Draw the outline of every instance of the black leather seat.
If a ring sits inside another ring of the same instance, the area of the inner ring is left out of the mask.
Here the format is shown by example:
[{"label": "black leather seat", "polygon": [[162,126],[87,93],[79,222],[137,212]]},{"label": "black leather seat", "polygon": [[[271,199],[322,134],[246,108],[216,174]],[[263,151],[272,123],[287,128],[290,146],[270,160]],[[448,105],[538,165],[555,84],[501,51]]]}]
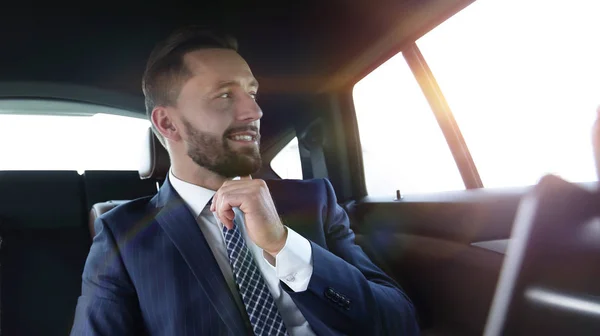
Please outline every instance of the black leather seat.
[{"label": "black leather seat", "polygon": [[85,210],[91,209],[93,205],[100,202],[104,202],[108,200],[125,200],[134,199],[154,194],[157,190],[156,181],[149,179],[140,179],[139,168],[134,171],[113,171],[91,170],[85,171],[83,175],[83,180],[85,188]]},{"label": "black leather seat", "polygon": [[[150,127],[147,133],[147,140],[143,149],[142,158],[140,165],[139,173],[140,179],[154,181],[159,185],[166,179],[170,166],[170,161],[168,153],[153,133]],[[127,202],[129,200],[111,200],[103,202],[95,203],[90,210],[89,219],[89,229],[92,236],[95,236],[94,224],[97,218],[120,205]]]},{"label": "black leather seat", "polygon": [[0,260],[2,271],[0,294],[2,306],[0,314],[2,335],[67,335],[72,325],[74,308],[81,291],[81,276],[90,244],[88,232],[84,219],[86,214],[82,201],[85,197],[80,175],[75,171],[1,171],[0,176],[0,232],[3,240],[0,253]]}]

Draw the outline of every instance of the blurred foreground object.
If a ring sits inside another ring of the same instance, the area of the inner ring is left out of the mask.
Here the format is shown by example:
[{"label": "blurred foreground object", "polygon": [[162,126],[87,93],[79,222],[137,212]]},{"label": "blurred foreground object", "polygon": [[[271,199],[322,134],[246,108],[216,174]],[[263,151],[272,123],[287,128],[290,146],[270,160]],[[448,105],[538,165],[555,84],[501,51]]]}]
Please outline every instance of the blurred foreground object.
[{"label": "blurred foreground object", "polygon": [[595,190],[589,190],[567,182],[554,175],[546,175],[521,201],[514,223],[510,241],[485,330],[485,336],[508,335],[600,335],[600,194]]}]

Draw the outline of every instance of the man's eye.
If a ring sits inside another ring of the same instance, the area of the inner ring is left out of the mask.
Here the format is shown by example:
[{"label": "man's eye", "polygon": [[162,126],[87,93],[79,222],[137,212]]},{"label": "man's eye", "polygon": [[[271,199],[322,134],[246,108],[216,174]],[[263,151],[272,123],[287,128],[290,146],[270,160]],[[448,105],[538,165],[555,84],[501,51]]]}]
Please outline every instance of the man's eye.
[{"label": "man's eye", "polygon": [[224,93],[220,95],[219,94],[219,98],[229,98],[231,97],[230,93]]},{"label": "man's eye", "polygon": [[257,100],[258,98],[258,94],[256,93],[250,93],[250,97],[251,95],[252,99]]}]

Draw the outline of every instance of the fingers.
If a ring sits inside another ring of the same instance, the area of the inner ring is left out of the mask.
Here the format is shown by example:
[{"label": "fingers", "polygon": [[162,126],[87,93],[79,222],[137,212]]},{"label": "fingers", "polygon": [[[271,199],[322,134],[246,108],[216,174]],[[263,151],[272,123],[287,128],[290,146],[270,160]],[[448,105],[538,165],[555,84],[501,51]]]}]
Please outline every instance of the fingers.
[{"label": "fingers", "polygon": [[243,176],[237,181],[231,180],[225,182],[213,197],[213,200],[210,207],[210,211],[214,213],[221,222],[229,229],[233,228],[233,221],[235,217],[234,207],[238,207],[243,211],[247,211],[248,209],[244,210],[244,208],[248,206],[248,201],[252,202],[261,193],[260,187],[266,184],[261,180],[252,180],[251,176]]},{"label": "fingers", "polygon": [[214,213],[221,223],[229,229],[233,228],[235,216],[234,207],[240,207],[242,204],[244,196],[241,194],[229,192],[222,192],[220,189],[213,198],[213,201],[211,205],[210,210]]},{"label": "fingers", "polygon": [[222,224],[229,229],[232,229],[234,224],[233,221],[235,217],[235,214],[232,206],[225,202],[225,198],[221,196],[215,195],[213,202],[211,206],[211,210]]},{"label": "fingers", "polygon": [[225,202],[225,197],[220,197],[218,201],[216,211],[216,215],[223,224],[225,226],[229,229],[232,229],[234,224],[233,222],[235,218],[235,213],[232,206],[227,202]]}]

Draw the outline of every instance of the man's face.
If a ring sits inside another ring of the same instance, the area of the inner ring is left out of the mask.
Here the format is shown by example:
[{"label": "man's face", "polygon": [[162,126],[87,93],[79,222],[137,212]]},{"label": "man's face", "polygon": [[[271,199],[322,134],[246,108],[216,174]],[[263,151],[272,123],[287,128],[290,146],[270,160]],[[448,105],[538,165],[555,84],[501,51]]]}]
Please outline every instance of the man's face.
[{"label": "man's face", "polygon": [[181,88],[176,107],[180,126],[183,126],[182,137],[186,147],[187,155],[197,164],[225,177],[245,176],[256,172],[261,167],[261,159],[259,150],[260,138],[259,129],[262,112],[256,101],[258,85],[248,65],[235,51],[226,49],[206,49],[187,53],[184,58],[185,63],[193,75]]}]

